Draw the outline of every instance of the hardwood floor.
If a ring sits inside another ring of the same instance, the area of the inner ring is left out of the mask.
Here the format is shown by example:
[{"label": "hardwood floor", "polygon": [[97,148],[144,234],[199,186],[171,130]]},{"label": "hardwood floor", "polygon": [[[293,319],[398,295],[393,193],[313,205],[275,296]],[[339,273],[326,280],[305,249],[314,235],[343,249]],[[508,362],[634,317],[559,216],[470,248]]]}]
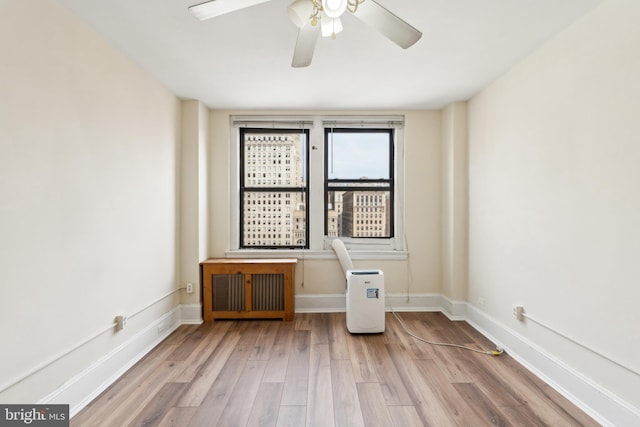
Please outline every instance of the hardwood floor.
[{"label": "hardwood floor", "polygon": [[[71,426],[339,426],[351,427],[358,426],[594,426],[599,424],[505,354],[495,357],[456,348],[430,345],[407,335],[392,313],[387,313],[385,334],[351,335],[345,328],[345,313],[296,314],[294,321],[218,321],[197,326],[182,326],[71,420]],[[402,320],[415,334],[426,339],[457,343],[492,351],[494,345],[465,322],[451,322],[441,313],[400,313]]]}]

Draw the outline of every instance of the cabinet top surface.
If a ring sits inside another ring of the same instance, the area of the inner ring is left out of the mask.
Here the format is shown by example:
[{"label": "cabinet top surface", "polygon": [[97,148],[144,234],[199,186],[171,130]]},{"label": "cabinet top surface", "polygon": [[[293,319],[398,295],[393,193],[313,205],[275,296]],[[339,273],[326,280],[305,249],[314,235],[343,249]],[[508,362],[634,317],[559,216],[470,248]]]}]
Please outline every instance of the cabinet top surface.
[{"label": "cabinet top surface", "polygon": [[278,264],[295,264],[298,260],[295,258],[282,258],[272,259],[252,258],[250,259],[246,258],[212,258],[201,262],[200,265],[209,264],[267,264],[271,263]]}]

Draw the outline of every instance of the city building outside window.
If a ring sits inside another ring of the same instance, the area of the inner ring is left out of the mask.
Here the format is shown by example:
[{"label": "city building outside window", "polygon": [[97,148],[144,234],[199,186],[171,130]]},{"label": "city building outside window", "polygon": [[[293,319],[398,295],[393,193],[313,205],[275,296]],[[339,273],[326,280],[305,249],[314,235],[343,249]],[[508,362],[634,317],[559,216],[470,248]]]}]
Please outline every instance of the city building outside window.
[{"label": "city building outside window", "polygon": [[394,188],[393,129],[353,129],[327,128],[325,133],[325,235],[330,237],[353,238],[390,238],[394,236]]},{"label": "city building outside window", "polygon": [[240,132],[240,224],[241,248],[308,248],[307,182],[308,158],[308,130],[256,129],[242,128]]}]

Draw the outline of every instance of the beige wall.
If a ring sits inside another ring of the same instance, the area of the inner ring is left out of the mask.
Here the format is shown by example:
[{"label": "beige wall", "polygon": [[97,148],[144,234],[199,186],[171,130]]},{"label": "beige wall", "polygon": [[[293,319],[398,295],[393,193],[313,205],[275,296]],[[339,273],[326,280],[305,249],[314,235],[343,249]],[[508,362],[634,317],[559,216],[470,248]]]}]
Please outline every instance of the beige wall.
[{"label": "beige wall", "polygon": [[[0,388],[60,355],[113,322],[115,315],[135,312],[177,286],[178,154],[179,103],[174,96],[54,1],[42,0],[36,2],[12,1],[0,3],[0,331],[1,343]],[[133,318],[122,333],[106,333],[74,353],[0,394],[0,402],[35,402],[129,338],[152,319],[178,305],[178,293]]]},{"label": "beige wall", "polygon": [[532,54],[470,102],[469,141],[469,302],[475,305],[484,298],[486,313],[533,341],[544,350],[628,402],[640,408],[640,377],[530,322],[517,322],[511,315],[512,305],[522,304],[529,315],[639,373],[640,369],[640,340],[638,306],[640,299],[640,140],[639,136],[640,62],[640,2],[633,0],[609,0]]},{"label": "beige wall", "polygon": [[[441,148],[440,144],[441,114],[437,111],[349,111],[345,112],[335,111],[238,111],[212,110],[210,120],[211,129],[210,176],[211,197],[210,204],[211,213],[210,256],[222,257],[229,248],[230,230],[237,225],[230,223],[230,203],[229,166],[233,160],[230,156],[230,116],[237,114],[272,114],[277,115],[334,114],[402,114],[405,118],[405,179],[404,210],[409,259],[402,261],[366,260],[354,261],[355,266],[361,268],[381,268],[385,273],[386,290],[390,293],[406,294],[408,287],[411,293],[439,293],[441,273],[440,245],[441,195]],[[298,295],[311,295],[344,293],[344,280],[338,260],[308,260],[298,265],[296,278]]]}]

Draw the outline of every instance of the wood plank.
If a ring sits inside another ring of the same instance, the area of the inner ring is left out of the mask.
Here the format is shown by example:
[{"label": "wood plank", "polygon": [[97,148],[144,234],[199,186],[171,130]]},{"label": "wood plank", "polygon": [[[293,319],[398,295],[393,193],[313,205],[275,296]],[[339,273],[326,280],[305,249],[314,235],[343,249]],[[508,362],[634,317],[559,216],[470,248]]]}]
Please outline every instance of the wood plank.
[{"label": "wood plank", "polygon": [[289,355],[292,349],[294,326],[294,322],[285,322],[279,325],[278,332],[274,341],[273,347],[271,351],[263,379],[263,382],[284,382],[288,365]]},{"label": "wood plank", "polygon": [[198,427],[211,425],[212,421],[218,419],[224,410],[234,389],[236,383],[244,370],[250,350],[245,346],[237,345],[231,355],[224,364],[213,384],[202,401],[190,422],[188,426]]},{"label": "wood plank", "polygon": [[222,426],[229,426],[233,425],[246,426],[251,412],[246,409],[252,406],[258,393],[265,367],[266,367],[266,361],[248,360],[240,376],[234,386],[231,394],[219,418],[217,425]]},{"label": "wood plank", "polygon": [[525,403],[521,405],[500,407],[501,412],[509,422],[515,426],[522,427],[535,427],[544,426],[545,422],[532,411]]},{"label": "wood plank", "polygon": [[296,330],[294,333],[293,344],[289,358],[286,375],[285,376],[283,395],[281,404],[285,406],[298,405],[303,406],[307,404],[307,397],[309,373],[310,351],[309,343],[310,341],[310,332],[305,330]]},{"label": "wood plank", "polygon": [[321,313],[315,313],[311,315],[311,344],[329,344],[329,338],[328,325],[325,316]]},{"label": "wood plank", "polygon": [[202,343],[206,336],[210,333],[213,328],[213,324],[209,323],[203,323],[189,333],[176,348],[167,358],[167,360],[182,361],[187,359]]},{"label": "wood plank", "polygon": [[378,382],[380,381],[376,372],[375,363],[374,359],[370,353],[367,345],[366,344],[366,335],[357,335],[352,337],[347,342],[354,375],[356,383],[367,382]]},{"label": "wood plank", "polygon": [[268,383],[262,382],[260,386],[250,412],[247,426],[259,426],[263,427],[276,426],[279,413],[283,387],[283,383]]},{"label": "wood plank", "polygon": [[413,402],[406,386],[406,384],[401,375],[388,350],[389,346],[401,347],[394,345],[386,345],[382,336],[377,335],[368,336],[364,341],[372,358],[375,363],[376,374],[379,379],[387,405],[411,405]]},{"label": "wood plank", "polygon": [[191,335],[193,331],[197,330],[201,325],[180,325],[176,330],[171,333],[163,343],[166,345],[170,345],[181,346],[185,339],[187,339]]},{"label": "wood plank", "polygon": [[500,407],[505,406],[517,406],[523,404],[526,400],[526,396],[516,392],[513,388],[509,381],[505,380],[504,375],[498,374],[498,376],[489,363],[497,362],[501,364],[509,356],[505,355],[498,357],[491,357],[458,349],[451,349],[452,357],[456,359],[457,366],[462,366],[465,371],[465,377],[469,380],[459,382],[470,382],[475,384],[489,396],[496,406]]},{"label": "wood plank", "polygon": [[142,409],[138,415],[129,425],[130,427],[139,426],[158,426],[164,417],[168,412],[176,403],[182,394],[186,389],[188,385],[184,383],[166,383],[146,406]]},{"label": "wood plank", "polygon": [[492,425],[502,427],[510,426],[512,425],[503,415],[499,409],[495,407],[485,394],[474,384],[470,383],[456,383],[452,385],[457,390],[459,394],[467,404],[474,412],[476,420],[483,420],[486,425]]},{"label": "wood plank", "polygon": [[346,327],[346,313],[329,313],[328,316],[329,320],[328,331],[328,337],[331,353],[331,359],[350,359],[350,356],[347,342],[350,336],[350,335]]},{"label": "wood plank", "polygon": [[472,407],[465,402],[460,396],[459,390],[454,386],[458,383],[450,383],[444,374],[433,360],[416,360],[416,365],[421,375],[429,385],[431,391],[445,407],[450,415],[458,425],[489,426],[493,424],[484,418],[475,416]]},{"label": "wood plank", "polygon": [[163,419],[159,422],[158,427],[187,427],[197,408],[193,407],[171,407]]},{"label": "wood plank", "polygon": [[260,324],[260,332],[257,337],[252,352],[249,357],[249,360],[260,360],[265,361],[269,360],[272,349],[280,326],[286,323],[281,321],[262,321],[260,322],[255,322]]},{"label": "wood plank", "polygon": [[332,379],[329,348],[329,344],[312,344],[310,350],[309,377],[309,382],[307,402],[307,426],[329,427],[334,426],[332,384]]},{"label": "wood plank", "polygon": [[360,383],[356,385],[364,424],[368,427],[383,427],[392,426],[392,422],[390,414],[379,383]]},{"label": "wood plank", "polygon": [[392,422],[393,427],[417,427],[424,426],[421,419],[414,406],[389,406],[388,408]]},{"label": "wood plank", "polygon": [[311,331],[312,327],[311,318],[311,314],[309,313],[300,313],[295,316],[295,330],[299,331],[297,330]]},{"label": "wood plank", "polygon": [[[207,363],[211,355],[215,350],[227,334],[232,322],[215,322],[213,323],[203,323],[203,325],[210,325],[208,328],[208,334],[203,337],[200,343],[191,353],[185,361],[184,366],[181,372],[172,378],[172,382],[183,382],[188,383],[193,382],[197,375],[201,370],[206,369]],[[239,340],[239,334],[236,335]]]},{"label": "wood plank", "polygon": [[359,400],[350,360],[338,359],[331,361],[332,383],[332,388],[334,411],[335,425],[339,427],[356,427],[365,425]]},{"label": "wood plank", "polygon": [[393,361],[410,397],[410,401],[415,407],[424,425],[437,427],[457,425],[452,416],[447,410],[445,403],[441,401],[436,393],[434,393],[427,380],[421,373],[409,355],[398,344],[387,344]]},{"label": "wood plank", "polygon": [[306,424],[306,406],[281,406],[279,411],[278,418],[276,425],[278,427],[300,427]]},{"label": "wood plank", "polygon": [[200,406],[215,381],[229,360],[236,346],[240,339],[241,335],[238,331],[231,331],[226,334],[191,382],[188,390],[184,393],[177,406],[187,407],[191,406],[196,407]]}]

